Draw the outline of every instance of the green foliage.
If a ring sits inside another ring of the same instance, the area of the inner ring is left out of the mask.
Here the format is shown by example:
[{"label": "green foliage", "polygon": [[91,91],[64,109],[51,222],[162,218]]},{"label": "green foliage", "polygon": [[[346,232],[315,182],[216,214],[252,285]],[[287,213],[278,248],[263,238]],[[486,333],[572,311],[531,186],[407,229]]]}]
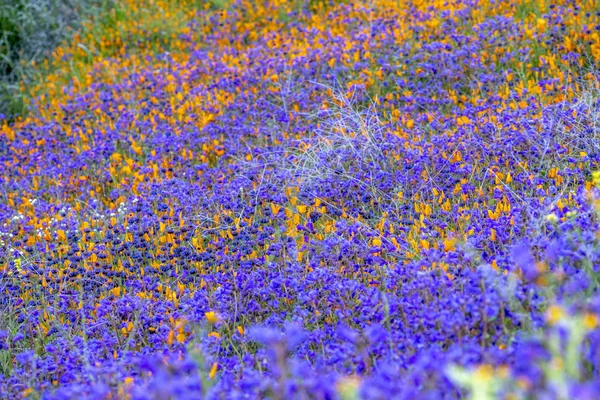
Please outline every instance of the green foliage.
[{"label": "green foliage", "polygon": [[36,65],[51,55],[52,50],[61,43],[69,38],[81,27],[81,23],[92,14],[103,13],[112,7],[115,0],[0,0],[0,114],[12,120],[25,113],[25,96],[21,89],[23,84],[33,79],[36,74]]},{"label": "green foliage", "polygon": [[533,0],[523,0],[516,3],[515,6],[515,11],[514,15],[515,19],[523,21],[529,17],[533,15],[537,17],[541,15],[540,7],[538,2]]},{"label": "green foliage", "polygon": [[217,10],[223,10],[228,8],[229,6],[229,1],[227,0],[208,0],[209,6],[210,4],[210,9]]}]

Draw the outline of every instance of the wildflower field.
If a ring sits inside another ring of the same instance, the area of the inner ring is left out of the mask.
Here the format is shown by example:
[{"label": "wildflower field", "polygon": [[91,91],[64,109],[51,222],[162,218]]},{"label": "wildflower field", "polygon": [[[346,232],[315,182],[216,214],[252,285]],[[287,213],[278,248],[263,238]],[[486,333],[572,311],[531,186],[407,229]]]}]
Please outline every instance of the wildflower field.
[{"label": "wildflower field", "polygon": [[[82,15],[72,33],[46,49],[47,56],[20,61],[33,72],[8,88],[28,112],[0,122],[0,399],[474,399],[600,399],[600,69],[600,2],[593,0],[211,0],[85,1],[95,11]],[[8,54],[6,34],[0,56]]]}]

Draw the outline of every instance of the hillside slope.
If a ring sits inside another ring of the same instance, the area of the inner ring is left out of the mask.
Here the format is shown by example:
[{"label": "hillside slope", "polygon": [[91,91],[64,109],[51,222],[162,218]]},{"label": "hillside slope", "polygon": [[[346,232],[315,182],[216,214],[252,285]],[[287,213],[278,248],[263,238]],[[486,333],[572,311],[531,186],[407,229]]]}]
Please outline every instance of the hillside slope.
[{"label": "hillside slope", "polygon": [[53,70],[34,89],[29,117],[0,129],[0,308],[0,396],[10,398],[374,398],[595,398],[599,395],[599,227],[600,151],[599,107],[600,11],[594,1],[523,2],[513,1],[241,1],[233,2],[154,1],[145,8],[130,0],[101,22],[97,35],[80,36],[56,49]]}]

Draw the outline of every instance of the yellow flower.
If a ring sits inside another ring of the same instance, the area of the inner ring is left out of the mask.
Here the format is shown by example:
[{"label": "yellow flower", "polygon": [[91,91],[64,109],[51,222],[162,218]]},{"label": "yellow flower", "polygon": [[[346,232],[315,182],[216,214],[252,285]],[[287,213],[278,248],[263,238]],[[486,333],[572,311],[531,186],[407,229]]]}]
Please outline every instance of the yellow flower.
[{"label": "yellow flower", "polygon": [[564,311],[560,306],[556,305],[551,305],[548,309],[546,313],[546,317],[547,321],[550,325],[553,325],[560,321],[565,315]]},{"label": "yellow flower", "polygon": [[536,23],[538,31],[540,32],[544,32],[547,25],[547,21],[545,19],[539,18],[538,18]]},{"label": "yellow flower", "polygon": [[213,311],[209,311],[211,312],[206,312],[205,315],[206,318],[210,324],[214,324],[218,322],[218,318],[217,314]]},{"label": "yellow flower", "polygon": [[213,380],[216,375],[216,373],[218,368],[218,364],[216,361],[212,366],[212,367],[209,373],[209,378]]},{"label": "yellow flower", "polygon": [[583,318],[583,324],[586,329],[593,329],[597,327],[598,325],[598,317],[596,314],[590,313],[586,313]]},{"label": "yellow flower", "polygon": [[600,171],[596,171],[592,173],[593,182],[596,187],[599,188],[600,188]]},{"label": "yellow flower", "polygon": [[443,242],[445,251],[454,251],[456,247],[456,245],[458,241],[456,237],[446,237]]},{"label": "yellow flower", "polygon": [[475,372],[475,376],[474,377],[480,382],[485,381],[483,382],[488,381],[492,378],[494,374],[494,370],[492,366],[488,364],[483,364],[478,367]]},{"label": "yellow flower", "polygon": [[461,116],[456,119],[456,122],[459,127],[460,126],[470,124],[471,122],[470,118],[469,118],[466,116]]}]

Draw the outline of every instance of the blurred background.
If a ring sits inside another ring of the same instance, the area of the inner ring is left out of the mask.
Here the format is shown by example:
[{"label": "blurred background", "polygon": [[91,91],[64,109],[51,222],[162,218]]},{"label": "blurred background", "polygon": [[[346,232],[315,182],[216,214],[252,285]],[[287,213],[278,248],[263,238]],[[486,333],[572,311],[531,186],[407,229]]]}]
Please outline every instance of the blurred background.
[{"label": "blurred background", "polygon": [[39,64],[48,59],[54,49],[62,43],[72,38],[73,34],[81,29],[83,21],[106,14],[114,6],[115,0],[0,0],[0,113],[5,118],[12,120],[25,113],[25,104],[24,99],[28,88],[44,70]]}]

